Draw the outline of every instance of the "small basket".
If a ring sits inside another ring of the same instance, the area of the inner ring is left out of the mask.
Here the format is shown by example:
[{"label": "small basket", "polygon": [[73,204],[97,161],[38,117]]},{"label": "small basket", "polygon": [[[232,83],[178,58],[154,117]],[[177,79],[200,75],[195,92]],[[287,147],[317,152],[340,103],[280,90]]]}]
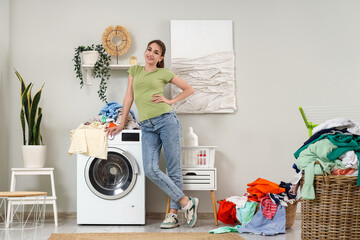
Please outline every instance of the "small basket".
[{"label": "small basket", "polygon": [[301,209],[302,214],[301,235],[301,239],[321,239],[334,240],[341,239],[345,240],[356,239],[360,239],[360,210],[359,206],[360,200],[360,187],[356,185],[357,181],[357,176],[315,176],[314,182],[315,194],[315,200],[302,200]]},{"label": "small basket", "polygon": [[182,147],[182,167],[185,168],[214,168],[215,156],[215,151],[217,147],[218,146],[198,146],[196,147]]},{"label": "small basket", "polygon": [[300,200],[296,200],[293,204],[288,203],[288,206],[285,208],[286,212],[286,229],[291,228],[294,224],[296,217],[297,206],[299,201]]}]

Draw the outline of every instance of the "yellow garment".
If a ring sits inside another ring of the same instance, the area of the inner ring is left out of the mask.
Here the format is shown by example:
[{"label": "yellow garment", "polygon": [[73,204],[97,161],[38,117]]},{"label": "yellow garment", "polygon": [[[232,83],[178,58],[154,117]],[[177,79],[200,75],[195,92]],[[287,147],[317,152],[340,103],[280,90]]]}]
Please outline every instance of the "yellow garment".
[{"label": "yellow garment", "polygon": [[76,129],[72,130],[70,134],[71,138],[71,145],[68,151],[70,157],[74,153],[79,153],[94,157],[103,159],[107,159],[108,144],[107,137],[105,130],[105,125],[102,125],[98,122],[94,122],[89,125],[82,124]]}]

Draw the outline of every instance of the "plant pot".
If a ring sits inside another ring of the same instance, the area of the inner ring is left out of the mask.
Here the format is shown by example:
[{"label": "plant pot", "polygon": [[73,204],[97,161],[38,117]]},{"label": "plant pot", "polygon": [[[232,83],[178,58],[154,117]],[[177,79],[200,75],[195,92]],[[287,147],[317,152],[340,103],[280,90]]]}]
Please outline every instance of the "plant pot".
[{"label": "plant pot", "polygon": [[82,64],[85,65],[95,65],[95,64],[98,60],[100,56],[98,51],[83,51],[81,54],[82,60]]},{"label": "plant pot", "polygon": [[46,156],[46,152],[47,146],[43,145],[23,145],[22,148],[23,159],[24,167],[27,168],[43,168],[45,164]]}]

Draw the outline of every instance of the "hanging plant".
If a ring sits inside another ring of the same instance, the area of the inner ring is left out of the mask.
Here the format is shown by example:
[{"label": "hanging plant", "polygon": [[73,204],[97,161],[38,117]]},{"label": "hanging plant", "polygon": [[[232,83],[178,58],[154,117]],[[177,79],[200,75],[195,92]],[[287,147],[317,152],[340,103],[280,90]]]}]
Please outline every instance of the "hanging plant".
[{"label": "hanging plant", "polygon": [[107,81],[110,77],[110,71],[109,64],[111,57],[105,50],[102,44],[98,44],[95,47],[93,43],[91,46],[78,46],[75,50],[75,54],[73,59],[74,63],[74,69],[76,74],[76,78],[80,78],[80,88],[82,88],[84,84],[83,79],[83,75],[81,67],[81,53],[85,51],[97,51],[99,54],[99,58],[94,65],[93,70],[92,76],[95,78],[100,78],[101,80],[99,86],[98,95],[101,101],[107,103],[106,91],[107,87]]}]

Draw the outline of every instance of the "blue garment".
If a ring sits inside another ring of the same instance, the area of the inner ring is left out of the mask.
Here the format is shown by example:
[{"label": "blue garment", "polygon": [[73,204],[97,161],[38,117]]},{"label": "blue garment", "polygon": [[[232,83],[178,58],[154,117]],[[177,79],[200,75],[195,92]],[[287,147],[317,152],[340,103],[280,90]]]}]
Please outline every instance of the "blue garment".
[{"label": "blue garment", "polygon": [[293,164],[292,168],[295,169],[296,173],[299,173],[301,171],[297,168],[296,164]]},{"label": "blue garment", "polygon": [[[116,120],[119,108],[120,108],[124,107],[116,102],[109,102],[100,110],[99,115],[104,115],[109,118],[114,119]],[[131,109],[130,112],[133,117],[135,121],[136,120],[134,112]]]},{"label": "blue garment", "polygon": [[[181,163],[181,127],[175,112],[171,111],[169,112],[140,122],[142,133],[142,151],[145,175],[161,189],[171,198],[170,207],[172,209],[180,209],[182,205],[177,201],[184,196],[183,190],[183,181]],[[159,158],[162,145],[163,147],[165,156],[168,175],[159,169]]]},{"label": "blue garment", "polygon": [[262,234],[266,236],[276,235],[277,234],[281,233],[285,233],[286,221],[286,216],[285,207],[278,205],[276,214],[275,215],[272,219],[266,219],[262,213],[263,206],[260,203],[260,210],[256,213],[252,219],[247,225],[238,227],[238,232],[241,233],[247,233]]}]

